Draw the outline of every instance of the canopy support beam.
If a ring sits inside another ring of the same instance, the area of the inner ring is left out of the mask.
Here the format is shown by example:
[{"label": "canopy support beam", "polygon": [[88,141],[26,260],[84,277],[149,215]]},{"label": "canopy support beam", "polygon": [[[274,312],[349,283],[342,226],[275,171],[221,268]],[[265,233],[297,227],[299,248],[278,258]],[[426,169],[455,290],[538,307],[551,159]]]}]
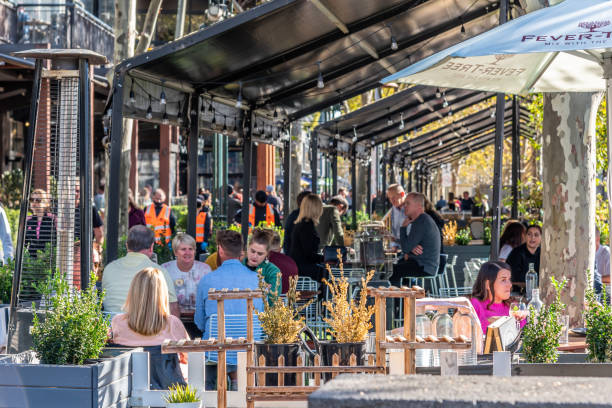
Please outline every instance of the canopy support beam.
[{"label": "canopy support beam", "polygon": [[[605,53],[602,65],[606,82],[606,109],[607,117],[606,121],[607,127],[607,150],[608,158],[612,157],[612,141],[610,140],[612,123],[612,104],[610,100],[612,96],[612,53]],[[612,167],[609,162],[607,172],[607,197],[609,203],[612,193]],[[612,225],[612,205],[609,205],[609,216],[608,225]],[[612,271],[612,264],[610,264],[611,269]]]},{"label": "canopy support beam", "polygon": [[[504,125],[505,99],[505,95],[502,93],[497,93],[496,98],[496,129],[494,153],[494,167],[493,190],[491,238],[490,253],[490,260],[497,260],[499,252],[499,245],[501,218],[502,168],[503,162]],[[509,0],[501,0],[500,5],[499,24],[501,25],[507,22],[507,16],[509,5]]]},{"label": "canopy support beam", "polygon": [[188,219],[187,228],[187,232],[190,236],[195,237],[196,229],[197,207],[198,173],[197,175],[198,151],[198,135],[200,116],[200,99],[198,95],[193,93],[190,99],[190,122],[188,144],[187,193]]},{"label": "canopy support beam", "polygon": [[357,167],[356,163],[357,159],[355,146],[353,146],[352,154],[351,171],[351,183],[352,191],[351,189],[352,205],[352,226],[353,232],[357,230],[357,196]]},{"label": "canopy support beam", "polygon": [[520,178],[519,170],[520,166],[520,157],[519,120],[520,110],[519,101],[517,96],[513,96],[512,132],[512,200],[511,219],[518,219],[518,204],[519,194],[518,185]]},{"label": "canopy support beam", "polygon": [[315,131],[311,133],[311,165],[312,189],[311,187],[312,193],[317,194],[318,192],[318,176],[317,172],[318,168],[318,162],[317,158],[318,154],[318,133]]},{"label": "canopy support beam", "polygon": [[[245,117],[246,122],[244,127],[240,128],[239,132],[243,133],[243,162],[244,166],[243,173],[243,198],[241,216],[241,220],[243,241],[246,243],[248,238],[249,228],[249,215],[250,205],[249,201],[250,195],[252,160],[252,146],[253,116],[252,109],[248,113]],[[246,127],[246,133],[243,132]]]},{"label": "canopy support beam", "polygon": [[[290,182],[291,156],[291,137],[288,138],[284,143],[283,171],[283,203],[284,213],[288,215],[289,213],[290,202],[291,188]],[[300,180],[298,180],[298,185],[299,187]]]}]

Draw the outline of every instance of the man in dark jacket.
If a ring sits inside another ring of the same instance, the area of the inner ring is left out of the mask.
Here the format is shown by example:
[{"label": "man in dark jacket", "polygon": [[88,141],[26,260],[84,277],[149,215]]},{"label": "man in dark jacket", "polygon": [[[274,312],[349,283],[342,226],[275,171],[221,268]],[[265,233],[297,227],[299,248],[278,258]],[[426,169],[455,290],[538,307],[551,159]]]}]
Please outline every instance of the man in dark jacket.
[{"label": "man in dark jacket", "polygon": [[320,238],[320,249],[322,249],[326,246],[344,246],[344,238],[342,224],[340,217],[345,214],[348,208],[348,202],[341,196],[335,196],[331,198],[329,205],[323,205],[323,212],[319,220],[319,223],[316,228]]}]

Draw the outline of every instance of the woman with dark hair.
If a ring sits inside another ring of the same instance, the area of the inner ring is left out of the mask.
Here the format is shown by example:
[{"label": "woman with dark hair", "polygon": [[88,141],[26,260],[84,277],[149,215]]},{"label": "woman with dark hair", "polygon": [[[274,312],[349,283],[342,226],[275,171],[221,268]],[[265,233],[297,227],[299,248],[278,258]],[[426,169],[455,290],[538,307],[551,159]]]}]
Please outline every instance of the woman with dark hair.
[{"label": "woman with dark hair", "polygon": [[542,230],[540,226],[535,224],[527,227],[526,234],[526,242],[513,249],[507,259],[507,263],[511,266],[513,287],[513,290],[522,292],[525,288],[525,276],[529,268],[529,264],[534,264],[534,268],[539,278],[540,254],[540,249]]},{"label": "woman with dark hair", "polygon": [[526,228],[523,224],[518,221],[509,221],[505,226],[504,230],[500,239],[500,250],[498,259],[503,262],[505,262],[512,250],[518,246],[524,243],[525,239]]},{"label": "woman with dark hair", "polygon": [[[510,267],[508,264],[498,261],[489,261],[482,265],[473,288],[471,301],[481,323],[483,334],[486,334],[488,325],[501,316],[508,316],[510,312],[510,296],[512,285]],[[521,327],[525,325],[526,320],[524,318],[521,322]]]}]

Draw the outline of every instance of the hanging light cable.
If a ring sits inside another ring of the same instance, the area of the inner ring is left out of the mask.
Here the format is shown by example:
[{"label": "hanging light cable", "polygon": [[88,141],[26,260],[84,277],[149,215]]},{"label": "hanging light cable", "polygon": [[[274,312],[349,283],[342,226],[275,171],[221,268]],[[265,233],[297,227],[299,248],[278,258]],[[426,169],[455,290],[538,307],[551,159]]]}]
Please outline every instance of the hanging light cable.
[{"label": "hanging light cable", "polygon": [[239,90],[236,103],[236,108],[241,108],[242,106],[242,81],[239,81]]}]

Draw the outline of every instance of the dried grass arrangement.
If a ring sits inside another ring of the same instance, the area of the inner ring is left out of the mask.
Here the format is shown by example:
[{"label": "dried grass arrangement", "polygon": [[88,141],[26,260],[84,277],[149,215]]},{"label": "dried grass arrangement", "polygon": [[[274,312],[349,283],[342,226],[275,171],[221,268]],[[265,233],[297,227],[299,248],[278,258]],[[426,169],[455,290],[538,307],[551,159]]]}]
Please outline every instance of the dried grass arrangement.
[{"label": "dried grass arrangement", "polygon": [[455,240],[457,235],[458,229],[456,220],[451,220],[443,226],[442,231],[443,245],[447,246],[451,246],[456,244]]},{"label": "dried grass arrangement", "polygon": [[338,254],[340,274],[339,279],[332,275],[329,265],[326,266],[331,280],[323,279],[323,281],[328,287],[331,293],[332,297],[331,301],[325,301],[323,304],[329,312],[330,318],[322,318],[330,327],[329,332],[338,343],[349,343],[365,341],[369,330],[372,328],[371,318],[375,310],[374,306],[367,306],[367,285],[374,275],[374,270],[371,270],[366,276],[361,278],[361,289],[358,304],[352,297],[349,301],[349,295],[348,291],[350,286],[348,279],[344,276],[344,272],[341,253],[338,249]]},{"label": "dried grass arrangement", "polygon": [[[289,280],[289,286],[286,298],[287,302],[274,291],[270,298],[273,299],[271,303],[264,301],[264,312],[256,312],[261,325],[262,329],[267,336],[265,343],[270,344],[287,344],[297,342],[299,338],[298,337],[305,325],[304,318],[298,314],[312,303],[312,299],[304,304],[298,306],[299,294],[296,289],[297,285],[297,276],[292,276]],[[270,291],[269,285],[265,283],[260,269],[258,270],[259,282],[259,287],[265,295],[264,299],[268,298]],[[278,275],[278,281],[282,280],[280,272]]]}]

